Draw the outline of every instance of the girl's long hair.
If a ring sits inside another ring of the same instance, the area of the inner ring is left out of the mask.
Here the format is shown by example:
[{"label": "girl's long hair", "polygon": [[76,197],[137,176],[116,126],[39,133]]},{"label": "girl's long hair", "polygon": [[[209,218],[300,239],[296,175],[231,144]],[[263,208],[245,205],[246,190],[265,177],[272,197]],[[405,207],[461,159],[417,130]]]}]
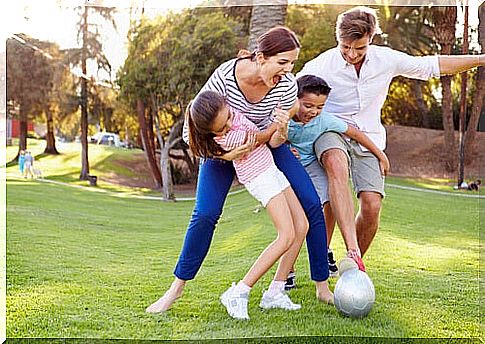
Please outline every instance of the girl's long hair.
[{"label": "girl's long hair", "polygon": [[189,132],[189,145],[192,151],[196,156],[205,157],[220,156],[227,152],[215,142],[214,138],[216,135],[212,131],[213,122],[219,112],[226,106],[225,103],[224,97],[213,91],[203,91],[195,99],[190,102],[186,109],[185,117],[188,124]]}]

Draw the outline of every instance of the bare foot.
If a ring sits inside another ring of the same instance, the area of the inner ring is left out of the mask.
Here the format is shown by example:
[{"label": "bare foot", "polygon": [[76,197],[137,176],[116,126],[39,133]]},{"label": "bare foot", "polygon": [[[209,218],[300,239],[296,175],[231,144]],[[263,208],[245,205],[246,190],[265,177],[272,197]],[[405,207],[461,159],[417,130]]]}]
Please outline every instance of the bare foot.
[{"label": "bare foot", "polygon": [[155,302],[145,309],[147,313],[161,313],[166,311],[171,308],[174,302],[182,295],[185,283],[184,280],[183,283],[179,283],[183,280],[175,280],[172,284],[169,290],[166,291],[164,295]]},{"label": "bare foot", "polygon": [[332,292],[330,290],[327,281],[324,281],[320,282],[316,282],[316,296],[318,300],[327,304],[329,304],[333,305],[334,303],[334,296]]}]

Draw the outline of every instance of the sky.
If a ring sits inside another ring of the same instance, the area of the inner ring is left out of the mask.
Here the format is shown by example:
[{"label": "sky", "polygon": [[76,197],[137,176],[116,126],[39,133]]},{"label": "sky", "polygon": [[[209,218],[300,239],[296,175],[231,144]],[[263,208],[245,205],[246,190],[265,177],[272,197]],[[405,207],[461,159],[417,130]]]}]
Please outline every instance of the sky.
[{"label": "sky", "polygon": [[[84,0],[8,0],[1,3],[0,8],[2,27],[0,31],[0,41],[3,42],[14,33],[25,33],[34,38],[57,43],[62,49],[78,47],[76,25],[79,18],[75,8],[84,4]],[[129,25],[129,7],[136,8],[140,14],[140,8],[144,3],[146,15],[153,16],[164,13],[169,9],[174,10],[195,6],[200,4],[202,0],[85,0],[93,5],[114,6],[118,9],[115,15],[117,31],[107,24],[103,24],[103,44],[106,55],[112,66],[114,73],[111,77],[115,78],[115,72],[123,63],[127,55],[126,36]],[[362,4],[382,1],[384,0],[326,0],[322,1],[298,0],[289,0],[289,4],[298,3],[343,3],[348,4],[353,2]],[[478,4],[484,0],[469,0],[470,6],[470,24],[476,26],[478,22]],[[415,5],[429,4],[432,0],[391,0],[385,2],[397,5],[410,2]],[[282,0],[231,0],[239,4],[247,4],[252,1],[265,4],[270,4]],[[447,5],[454,4],[456,0],[434,0],[434,4]],[[0,52],[5,51],[5,44],[1,44]],[[91,66],[90,70],[94,71],[95,67]]]}]

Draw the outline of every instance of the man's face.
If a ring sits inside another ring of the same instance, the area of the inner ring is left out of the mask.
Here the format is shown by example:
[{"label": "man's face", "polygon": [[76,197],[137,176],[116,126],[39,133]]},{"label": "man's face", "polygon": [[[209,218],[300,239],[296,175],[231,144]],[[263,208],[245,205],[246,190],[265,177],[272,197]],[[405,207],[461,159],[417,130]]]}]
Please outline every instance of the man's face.
[{"label": "man's face", "polygon": [[348,40],[342,39],[339,43],[339,47],[342,55],[346,62],[350,64],[355,65],[361,63],[363,60],[370,44],[370,39],[368,35],[356,40]]}]

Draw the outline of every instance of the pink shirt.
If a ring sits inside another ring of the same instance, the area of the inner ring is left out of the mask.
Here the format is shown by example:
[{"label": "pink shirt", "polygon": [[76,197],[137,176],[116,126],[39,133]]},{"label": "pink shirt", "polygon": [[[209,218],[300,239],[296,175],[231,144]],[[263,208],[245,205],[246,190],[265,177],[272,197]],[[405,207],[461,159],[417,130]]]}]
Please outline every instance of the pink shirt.
[{"label": "pink shirt", "polygon": [[[245,184],[258,176],[274,164],[272,153],[266,144],[262,144],[250,153],[246,158],[233,161],[238,179],[242,184]],[[233,114],[233,121],[230,130],[223,136],[218,136],[213,139],[224,149],[227,150],[231,150],[245,143],[246,137],[248,132],[252,132],[259,131],[256,125],[249,120],[241,113],[233,109],[229,109]]]}]

